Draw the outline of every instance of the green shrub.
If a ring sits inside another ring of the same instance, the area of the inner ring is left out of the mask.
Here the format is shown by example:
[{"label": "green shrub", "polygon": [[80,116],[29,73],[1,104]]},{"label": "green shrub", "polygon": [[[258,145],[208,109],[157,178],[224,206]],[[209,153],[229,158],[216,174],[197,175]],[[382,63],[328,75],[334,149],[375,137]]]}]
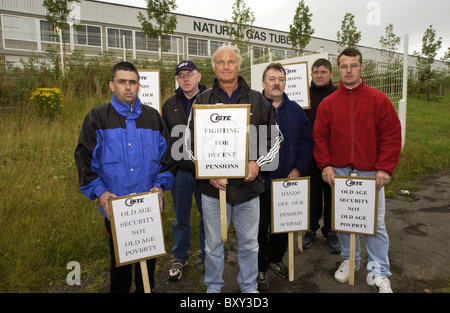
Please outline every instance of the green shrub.
[{"label": "green shrub", "polygon": [[37,104],[39,113],[43,116],[46,116],[52,119],[59,113],[63,106],[62,102],[63,98],[60,89],[56,88],[38,88],[31,94],[30,100],[34,100]]}]

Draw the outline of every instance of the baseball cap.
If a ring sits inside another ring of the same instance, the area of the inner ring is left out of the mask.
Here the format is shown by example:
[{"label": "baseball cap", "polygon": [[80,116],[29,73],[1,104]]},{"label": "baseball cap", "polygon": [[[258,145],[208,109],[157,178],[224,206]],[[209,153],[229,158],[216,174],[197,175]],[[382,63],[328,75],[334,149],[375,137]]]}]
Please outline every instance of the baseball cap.
[{"label": "baseball cap", "polygon": [[190,60],[183,60],[177,65],[175,69],[176,69],[175,75],[177,75],[179,71],[183,70],[194,71],[192,70],[197,70],[198,72],[198,69],[194,62]]}]

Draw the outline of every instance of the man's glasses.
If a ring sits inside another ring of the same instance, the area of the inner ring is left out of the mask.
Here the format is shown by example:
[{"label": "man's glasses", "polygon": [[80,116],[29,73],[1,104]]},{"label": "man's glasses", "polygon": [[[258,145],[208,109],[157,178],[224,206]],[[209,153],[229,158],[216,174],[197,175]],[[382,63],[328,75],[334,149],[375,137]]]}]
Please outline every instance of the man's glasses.
[{"label": "man's glasses", "polygon": [[198,73],[190,72],[185,74],[180,74],[176,75],[177,78],[181,80],[185,78],[185,77],[189,79],[191,78],[196,74]]}]

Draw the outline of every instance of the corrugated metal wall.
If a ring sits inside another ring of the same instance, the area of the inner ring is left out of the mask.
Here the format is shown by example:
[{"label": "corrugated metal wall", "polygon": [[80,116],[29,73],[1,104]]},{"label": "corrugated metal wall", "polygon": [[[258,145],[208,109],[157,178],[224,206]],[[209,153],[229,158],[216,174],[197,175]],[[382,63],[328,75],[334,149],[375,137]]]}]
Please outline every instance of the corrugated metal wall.
[{"label": "corrugated metal wall", "polygon": [[43,6],[43,0],[0,0],[0,9],[9,11],[25,13],[34,14],[44,15],[46,14],[46,10]]},{"label": "corrugated metal wall", "polygon": [[141,26],[137,18],[138,12],[142,12],[146,16],[146,12],[143,8],[142,10],[134,7],[120,6],[120,9],[118,11],[117,5],[107,3],[90,1],[81,1],[81,19],[85,21],[94,21],[100,23],[120,25],[125,26],[123,25],[140,28]]},{"label": "corrugated metal wall", "polygon": [[[81,0],[81,21],[92,21],[110,24],[125,25],[133,27],[141,27],[141,26],[137,19],[136,8],[121,5],[119,10],[117,9],[118,5],[108,3],[85,0]],[[0,0],[0,9],[6,11],[17,12],[34,15],[46,15],[46,10],[43,6],[43,0]],[[138,10],[139,11],[145,12],[145,10]]]}]

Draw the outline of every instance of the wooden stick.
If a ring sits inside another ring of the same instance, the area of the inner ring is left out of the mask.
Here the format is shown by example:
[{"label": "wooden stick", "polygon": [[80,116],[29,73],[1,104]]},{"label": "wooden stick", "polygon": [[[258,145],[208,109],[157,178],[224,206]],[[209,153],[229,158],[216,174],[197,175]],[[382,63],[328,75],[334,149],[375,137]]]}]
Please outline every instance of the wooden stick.
[{"label": "wooden stick", "polygon": [[[356,235],[353,233],[351,233],[350,236],[350,247],[349,266],[349,285],[354,285],[355,271],[355,247]],[[354,174],[351,174],[352,177],[356,177],[358,175],[353,173]]]},{"label": "wooden stick", "polygon": [[288,242],[289,266],[289,281],[293,281],[294,279],[294,234],[293,232],[289,232],[288,235]]},{"label": "wooden stick", "polygon": [[145,293],[151,293],[150,285],[149,280],[147,266],[146,260],[142,261],[140,261],[140,265],[141,269],[142,279]]},{"label": "wooden stick", "polygon": [[297,237],[298,244],[298,248],[301,254],[302,252],[303,254],[303,246],[302,244],[303,232],[298,232],[298,239]]},{"label": "wooden stick", "polygon": [[349,266],[349,285],[354,285],[355,271],[355,243],[356,235],[353,233],[351,233],[350,236],[350,247]]},{"label": "wooden stick", "polygon": [[[221,238],[223,243],[227,243],[227,225],[226,204],[226,191],[224,190],[219,190],[220,208],[221,231]],[[225,183],[227,179],[221,179],[222,182]],[[223,105],[223,103],[218,103],[215,105]]]},{"label": "wooden stick", "polygon": [[[224,190],[219,190],[220,206],[220,210],[221,230],[221,238],[223,243],[227,243],[227,221],[226,202],[226,191]],[[225,184],[226,179],[222,179],[222,183],[223,181]]]}]

